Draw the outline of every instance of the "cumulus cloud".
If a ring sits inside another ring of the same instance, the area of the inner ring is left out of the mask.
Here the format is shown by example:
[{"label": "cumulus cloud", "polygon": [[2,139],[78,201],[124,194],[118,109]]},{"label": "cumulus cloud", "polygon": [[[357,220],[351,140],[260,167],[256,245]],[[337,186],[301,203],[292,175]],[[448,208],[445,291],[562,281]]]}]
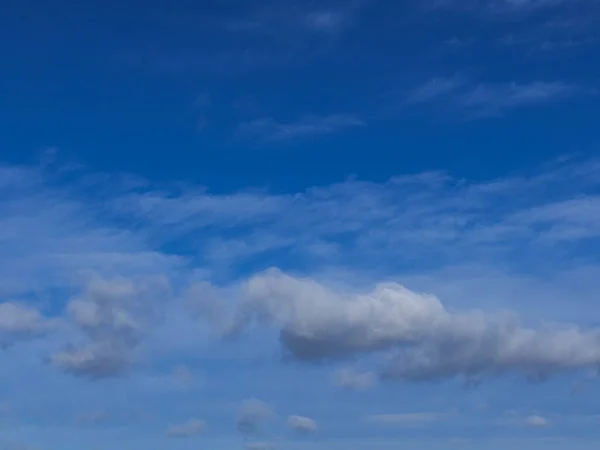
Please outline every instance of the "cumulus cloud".
[{"label": "cumulus cloud", "polygon": [[53,354],[50,360],[54,367],[74,375],[90,377],[91,378],[104,378],[114,376],[123,373],[131,364],[131,358],[128,347],[118,342],[104,341],[98,342],[88,343],[78,347],[70,346]]},{"label": "cumulus cloud", "polygon": [[0,303],[0,345],[6,346],[17,340],[26,339],[39,335],[49,330],[54,322],[44,317],[39,310],[20,303],[8,302]]},{"label": "cumulus cloud", "polygon": [[296,432],[304,434],[316,433],[318,427],[316,421],[310,418],[296,415],[293,415],[288,418],[287,423],[288,427],[289,427]]},{"label": "cumulus cloud", "polygon": [[250,435],[259,432],[274,415],[272,410],[269,405],[262,401],[254,398],[243,401],[239,409],[236,423],[238,431],[239,432],[244,435]]},{"label": "cumulus cloud", "polygon": [[334,382],[336,385],[345,389],[354,390],[363,390],[372,387],[376,382],[376,375],[371,372],[358,372],[345,368],[336,372],[334,376]]},{"label": "cumulus cloud", "polygon": [[176,425],[171,426],[167,431],[167,435],[171,437],[180,438],[189,437],[194,436],[200,434],[204,430],[206,425],[204,421],[192,418],[182,424]]},{"label": "cumulus cloud", "polygon": [[298,360],[309,361],[346,357],[363,353],[389,350],[388,361],[379,374],[384,380],[427,381],[461,376],[469,382],[477,382],[484,378],[513,373],[522,375],[531,380],[541,380],[556,373],[594,367],[600,364],[600,332],[596,330],[584,331],[573,325],[530,328],[523,325],[516,314],[505,312],[487,314],[481,311],[450,311],[434,296],[411,291],[395,283],[379,283],[371,292],[359,293],[335,291],[311,279],[293,277],[273,269],[249,279],[245,285],[247,300],[242,307],[244,317],[250,316],[279,327],[281,342],[289,353]]},{"label": "cumulus cloud", "polygon": [[87,342],[71,346],[54,354],[51,359],[52,364],[60,369],[73,374],[99,378],[117,375],[125,371],[133,361],[133,352],[150,325],[155,320],[159,301],[168,299],[170,289],[168,281],[162,277],[134,280],[119,278],[108,281],[96,276],[90,280],[83,293],[71,299],[67,306],[67,313],[72,323],[86,338]]}]

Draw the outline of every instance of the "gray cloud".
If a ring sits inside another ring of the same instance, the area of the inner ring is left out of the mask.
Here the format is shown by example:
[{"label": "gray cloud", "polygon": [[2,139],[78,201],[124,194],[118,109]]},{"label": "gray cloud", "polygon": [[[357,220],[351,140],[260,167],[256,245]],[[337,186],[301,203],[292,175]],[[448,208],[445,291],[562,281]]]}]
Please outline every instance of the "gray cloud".
[{"label": "gray cloud", "polygon": [[189,437],[197,435],[204,431],[206,425],[204,421],[192,418],[182,424],[176,425],[171,426],[167,431],[167,435],[171,437],[180,438]]},{"label": "gray cloud", "polygon": [[249,435],[254,434],[260,431],[274,415],[272,409],[263,401],[256,399],[248,399],[242,403],[238,411],[236,425],[239,432],[244,435]]},{"label": "gray cloud", "polygon": [[4,346],[9,345],[17,340],[28,339],[39,335],[50,330],[53,326],[57,325],[56,320],[51,320],[43,316],[40,311],[36,309],[23,304],[11,302],[0,303],[0,345]]},{"label": "gray cloud", "polygon": [[247,280],[245,288],[248,301],[242,307],[244,315],[254,315],[281,328],[281,342],[292,356],[302,361],[316,361],[384,350],[391,352],[386,365],[379,374],[385,380],[424,381],[460,377],[471,383],[490,377],[516,372],[531,380],[542,380],[557,373],[595,367],[600,364],[600,330],[583,331],[573,325],[543,327],[536,329],[523,326],[515,313],[485,313],[481,311],[450,311],[434,296],[413,292],[395,283],[378,284],[372,291],[358,293],[334,291],[310,279],[295,278],[284,274],[277,270],[270,270]]},{"label": "gray cloud", "polygon": [[310,418],[296,415],[293,415],[288,418],[287,423],[288,427],[295,431],[299,433],[305,434],[309,434],[317,432],[318,427],[316,421]]},{"label": "gray cloud", "polygon": [[71,299],[67,306],[67,313],[73,325],[86,337],[88,342],[72,346],[54,354],[51,359],[52,364],[62,370],[78,375],[100,378],[117,375],[125,371],[133,361],[133,352],[150,325],[155,321],[159,302],[168,299],[170,295],[169,282],[163,277],[132,280],[120,278],[107,281],[98,277],[92,277],[82,294]]}]

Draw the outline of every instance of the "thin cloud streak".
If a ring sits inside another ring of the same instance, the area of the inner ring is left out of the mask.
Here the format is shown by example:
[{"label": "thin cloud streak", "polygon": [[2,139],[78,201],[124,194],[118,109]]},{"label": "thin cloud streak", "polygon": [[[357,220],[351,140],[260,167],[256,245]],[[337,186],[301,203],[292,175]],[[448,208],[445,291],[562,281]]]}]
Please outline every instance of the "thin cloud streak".
[{"label": "thin cloud streak", "polygon": [[270,117],[257,119],[247,122],[241,124],[238,129],[238,133],[242,136],[255,137],[268,142],[290,140],[332,133],[340,131],[347,128],[359,127],[364,125],[363,121],[352,115],[340,114],[323,116],[307,116],[295,122],[279,122]]}]

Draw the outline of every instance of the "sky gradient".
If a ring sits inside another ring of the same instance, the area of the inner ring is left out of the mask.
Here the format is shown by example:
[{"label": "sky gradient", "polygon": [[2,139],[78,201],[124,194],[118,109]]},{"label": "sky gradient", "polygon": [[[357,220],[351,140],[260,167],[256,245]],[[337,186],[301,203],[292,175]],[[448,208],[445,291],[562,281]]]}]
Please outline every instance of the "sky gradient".
[{"label": "sky gradient", "polygon": [[259,1],[112,1],[96,2],[8,0],[0,17],[0,404],[0,450],[192,450],[308,450],[477,449],[586,450],[600,447],[600,257],[600,3],[595,0]]}]

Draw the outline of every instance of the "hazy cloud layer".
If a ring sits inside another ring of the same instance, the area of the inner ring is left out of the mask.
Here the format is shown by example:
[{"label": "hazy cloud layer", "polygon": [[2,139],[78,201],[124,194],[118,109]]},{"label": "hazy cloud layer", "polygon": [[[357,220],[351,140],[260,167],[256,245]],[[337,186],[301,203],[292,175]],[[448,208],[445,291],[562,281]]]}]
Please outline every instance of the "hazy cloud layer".
[{"label": "hazy cloud layer", "polygon": [[200,434],[204,429],[206,425],[204,421],[197,419],[193,418],[183,423],[178,425],[174,425],[170,427],[167,431],[168,436],[176,438],[182,438],[194,436]]},{"label": "hazy cloud layer", "polygon": [[341,388],[352,390],[364,390],[373,386],[376,382],[376,375],[371,372],[358,372],[351,369],[339,369],[334,375],[334,383]]}]

